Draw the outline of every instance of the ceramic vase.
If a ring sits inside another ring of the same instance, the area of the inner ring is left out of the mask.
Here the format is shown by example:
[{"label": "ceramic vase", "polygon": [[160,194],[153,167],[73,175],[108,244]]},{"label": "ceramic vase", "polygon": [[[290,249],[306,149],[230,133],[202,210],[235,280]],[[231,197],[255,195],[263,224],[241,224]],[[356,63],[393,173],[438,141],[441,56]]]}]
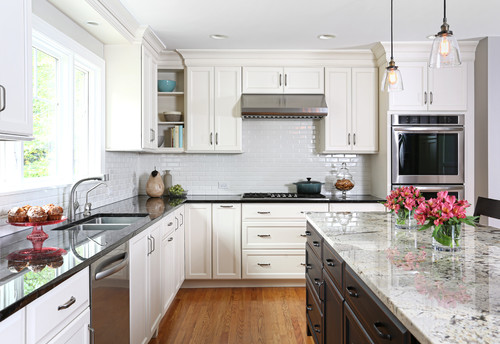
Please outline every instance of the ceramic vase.
[{"label": "ceramic vase", "polygon": [[146,192],[148,196],[153,197],[162,197],[163,194],[165,189],[164,183],[160,174],[157,170],[155,170],[151,172],[151,173],[146,184]]}]

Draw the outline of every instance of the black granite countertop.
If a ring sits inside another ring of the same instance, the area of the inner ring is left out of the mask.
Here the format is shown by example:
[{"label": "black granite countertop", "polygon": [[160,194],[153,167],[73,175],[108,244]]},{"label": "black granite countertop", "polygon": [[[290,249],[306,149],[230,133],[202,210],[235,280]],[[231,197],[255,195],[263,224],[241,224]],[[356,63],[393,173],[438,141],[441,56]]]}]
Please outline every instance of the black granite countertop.
[{"label": "black granite countertop", "polygon": [[[85,231],[88,238],[79,231],[63,229],[69,226],[67,222],[54,225],[43,226],[43,230],[48,234],[48,238],[43,242],[43,247],[54,247],[67,251],[60,260],[30,262],[31,268],[21,264],[14,264],[6,258],[10,253],[31,248],[33,244],[26,238],[32,231],[32,227],[15,227],[5,223],[0,226],[2,232],[13,233],[0,238],[0,321],[1,321],[47,292],[74,274],[88,266],[111,250],[128,240],[173,211],[181,204],[186,203],[213,202],[274,203],[347,202],[366,203],[383,201],[382,199],[368,195],[349,196],[345,199],[333,198],[298,200],[242,199],[240,195],[193,195],[183,199],[151,198],[144,196],[137,196],[94,209],[91,215],[100,214],[144,214],[142,218],[131,225],[120,230],[104,231]],[[75,217],[75,222],[85,219],[81,213]]]}]

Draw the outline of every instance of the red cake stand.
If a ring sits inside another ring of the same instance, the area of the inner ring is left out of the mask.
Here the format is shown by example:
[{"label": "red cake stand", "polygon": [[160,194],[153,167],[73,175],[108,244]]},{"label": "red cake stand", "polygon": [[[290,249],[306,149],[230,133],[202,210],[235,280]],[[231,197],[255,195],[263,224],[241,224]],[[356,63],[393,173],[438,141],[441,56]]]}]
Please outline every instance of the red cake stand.
[{"label": "red cake stand", "polygon": [[10,268],[12,272],[19,272],[26,266],[35,271],[40,271],[47,265],[56,265],[62,262],[62,256],[68,252],[64,249],[53,247],[43,247],[43,242],[50,236],[43,231],[43,225],[51,225],[63,222],[67,220],[67,218],[63,216],[60,220],[56,220],[40,222],[35,222],[9,223],[9,224],[20,227],[33,226],[32,232],[27,236],[27,240],[31,241],[33,248],[22,249],[11,253],[7,256],[9,268]]}]

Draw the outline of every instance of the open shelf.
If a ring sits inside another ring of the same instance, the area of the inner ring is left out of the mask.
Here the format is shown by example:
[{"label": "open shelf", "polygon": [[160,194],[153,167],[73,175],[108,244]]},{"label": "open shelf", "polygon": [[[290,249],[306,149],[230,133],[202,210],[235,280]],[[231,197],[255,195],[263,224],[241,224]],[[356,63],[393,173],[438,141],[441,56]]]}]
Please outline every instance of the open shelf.
[{"label": "open shelf", "polygon": [[159,120],[158,125],[170,126],[179,125],[184,125],[184,122],[183,121],[177,122],[168,122],[160,121]]},{"label": "open shelf", "polygon": [[158,96],[179,96],[184,95],[184,92],[179,92],[175,91],[177,92],[158,92]]}]

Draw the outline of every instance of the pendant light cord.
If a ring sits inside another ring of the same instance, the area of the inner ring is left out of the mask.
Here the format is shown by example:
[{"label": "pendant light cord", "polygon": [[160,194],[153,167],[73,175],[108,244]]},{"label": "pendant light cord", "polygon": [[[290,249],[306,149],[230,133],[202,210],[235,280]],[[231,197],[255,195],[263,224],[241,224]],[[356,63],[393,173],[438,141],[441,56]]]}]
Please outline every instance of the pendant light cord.
[{"label": "pendant light cord", "polygon": [[447,22],[446,9],[446,0],[444,0],[444,15],[443,22]]},{"label": "pendant light cord", "polygon": [[395,59],[393,57],[393,0],[391,0],[391,60]]}]

